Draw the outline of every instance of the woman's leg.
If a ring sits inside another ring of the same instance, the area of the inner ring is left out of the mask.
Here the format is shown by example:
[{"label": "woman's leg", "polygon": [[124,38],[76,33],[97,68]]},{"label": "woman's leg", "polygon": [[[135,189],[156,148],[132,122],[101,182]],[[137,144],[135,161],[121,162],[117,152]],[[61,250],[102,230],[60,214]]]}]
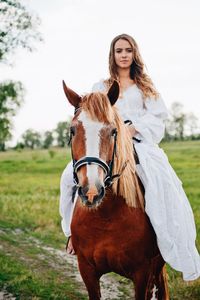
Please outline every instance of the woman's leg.
[{"label": "woman's leg", "polygon": [[197,279],[200,275],[200,258],[195,245],[196,233],[194,218],[191,207],[182,186],[181,182],[172,168],[163,150],[157,147],[141,143],[142,144],[134,144],[140,160],[140,165],[137,165],[137,172],[145,188],[145,211],[149,217],[157,237],[158,246],[164,260],[174,269],[183,273],[183,279],[187,281]]},{"label": "woman's leg", "polygon": [[63,172],[61,177],[60,186],[60,214],[62,218],[61,223],[62,229],[66,237],[70,237],[71,235],[71,231],[70,227],[74,208],[74,204],[72,201],[73,188],[74,184],[73,179],[73,167],[72,160],[66,167]]}]

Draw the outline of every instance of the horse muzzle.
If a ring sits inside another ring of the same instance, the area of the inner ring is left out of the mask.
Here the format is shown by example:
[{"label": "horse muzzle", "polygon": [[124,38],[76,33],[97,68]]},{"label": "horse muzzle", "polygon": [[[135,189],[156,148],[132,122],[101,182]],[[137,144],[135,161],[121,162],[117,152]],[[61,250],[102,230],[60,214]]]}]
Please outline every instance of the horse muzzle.
[{"label": "horse muzzle", "polygon": [[78,194],[80,197],[84,205],[90,208],[95,208],[100,205],[102,201],[105,194],[105,187],[101,185],[98,188],[95,186],[89,188],[88,186],[86,187],[79,186],[78,190]]}]

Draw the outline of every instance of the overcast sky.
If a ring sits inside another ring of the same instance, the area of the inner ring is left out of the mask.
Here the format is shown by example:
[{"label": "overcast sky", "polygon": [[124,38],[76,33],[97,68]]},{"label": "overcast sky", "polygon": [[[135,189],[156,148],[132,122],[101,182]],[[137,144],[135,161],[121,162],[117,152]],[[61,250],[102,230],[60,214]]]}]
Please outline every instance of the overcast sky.
[{"label": "overcast sky", "polygon": [[42,23],[40,29],[44,39],[43,43],[37,45],[37,52],[30,53],[19,51],[15,57],[15,64],[13,68],[1,64],[0,80],[9,79],[21,80],[26,89],[25,103],[18,113],[14,120],[13,143],[17,141],[22,133],[29,128],[41,131],[54,129],[59,121],[65,121],[73,110],[64,98],[61,82],[65,78],[66,84],[79,93],[82,94],[90,91],[93,83],[108,76],[108,54],[111,40],[118,34],[127,33],[133,36],[139,45],[140,51],[147,67],[148,72],[164,99],[168,109],[173,101],[180,101],[187,112],[193,112],[200,118],[200,0],[194,0],[82,0],[23,0],[29,9],[36,12],[41,19]]}]

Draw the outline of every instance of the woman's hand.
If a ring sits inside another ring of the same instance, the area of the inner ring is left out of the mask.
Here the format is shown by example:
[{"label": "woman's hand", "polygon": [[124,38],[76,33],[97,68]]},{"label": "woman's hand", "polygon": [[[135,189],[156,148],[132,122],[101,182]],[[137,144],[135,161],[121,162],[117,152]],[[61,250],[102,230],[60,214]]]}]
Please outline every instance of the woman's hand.
[{"label": "woman's hand", "polygon": [[66,244],[66,250],[68,254],[75,255],[75,252],[72,244],[71,235],[68,239],[67,243]]},{"label": "woman's hand", "polygon": [[133,124],[129,125],[127,125],[127,128],[129,132],[131,139],[133,137],[138,133],[135,128]]}]

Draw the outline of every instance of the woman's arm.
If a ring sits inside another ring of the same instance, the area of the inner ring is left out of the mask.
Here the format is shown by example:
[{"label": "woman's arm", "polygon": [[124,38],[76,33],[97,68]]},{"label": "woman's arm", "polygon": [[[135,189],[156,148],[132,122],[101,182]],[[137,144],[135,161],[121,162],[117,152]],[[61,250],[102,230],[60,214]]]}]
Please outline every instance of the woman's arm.
[{"label": "woman's arm", "polygon": [[149,98],[145,100],[145,107],[140,117],[134,120],[134,118],[131,120],[133,124],[134,129],[130,128],[130,131],[137,137],[142,140],[152,143],[159,143],[162,139],[164,137],[165,129],[165,120],[167,119],[168,115],[167,109],[161,97],[155,100]]}]

